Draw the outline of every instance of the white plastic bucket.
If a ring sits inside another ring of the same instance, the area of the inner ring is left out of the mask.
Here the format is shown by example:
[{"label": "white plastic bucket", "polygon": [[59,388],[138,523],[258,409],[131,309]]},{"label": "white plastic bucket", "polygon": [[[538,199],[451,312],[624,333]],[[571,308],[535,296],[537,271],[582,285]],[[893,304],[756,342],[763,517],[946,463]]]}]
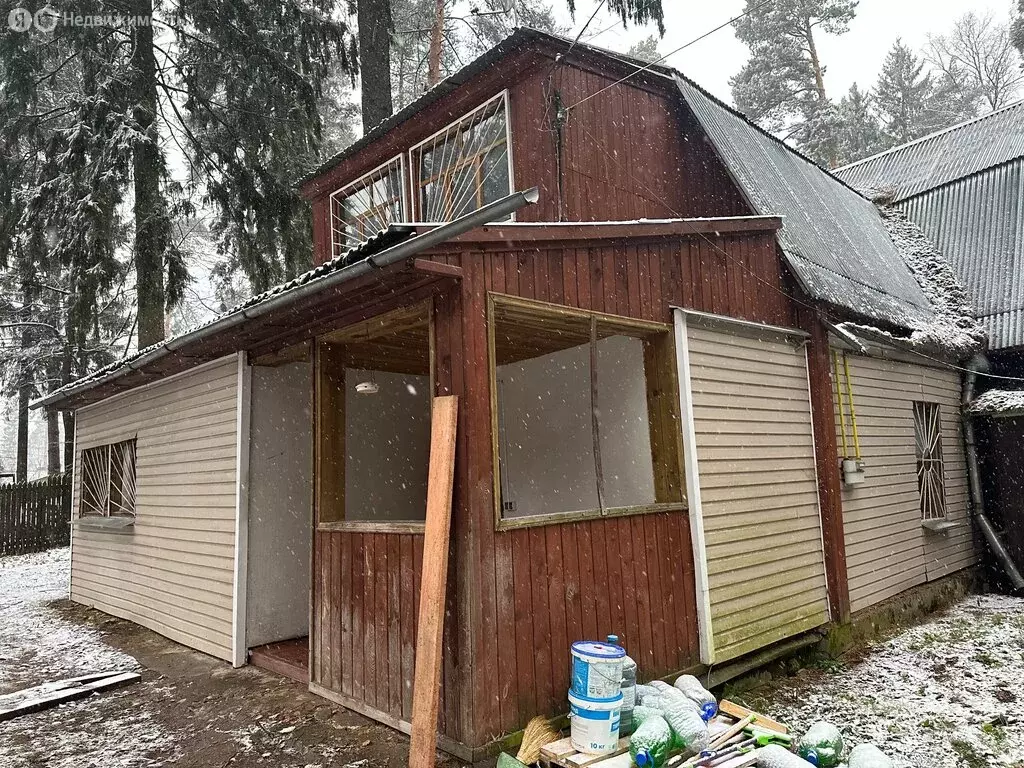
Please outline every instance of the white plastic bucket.
[{"label": "white plastic bucket", "polygon": [[581,752],[591,754],[603,754],[615,752],[619,740],[620,710],[622,703],[622,694],[613,699],[595,700],[577,696],[571,690],[568,695],[570,706],[570,737],[573,748]]},{"label": "white plastic bucket", "polygon": [[620,695],[622,680],[622,670],[626,651],[620,646],[597,642],[581,641],[572,644],[571,649],[572,668],[571,673],[571,690],[573,694],[584,699],[611,700]]}]

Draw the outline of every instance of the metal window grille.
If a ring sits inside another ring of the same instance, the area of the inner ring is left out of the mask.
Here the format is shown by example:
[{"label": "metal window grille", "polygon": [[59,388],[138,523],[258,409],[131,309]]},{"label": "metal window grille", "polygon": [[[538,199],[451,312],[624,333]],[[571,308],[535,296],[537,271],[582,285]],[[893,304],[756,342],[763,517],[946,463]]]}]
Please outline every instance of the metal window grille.
[{"label": "metal window grille", "polygon": [[135,515],[136,491],[136,439],[131,439],[117,443],[83,449],[81,465],[82,477],[80,512],[81,516],[131,516]]},{"label": "metal window grille", "polygon": [[348,250],[361,244],[376,234],[387,229],[392,223],[406,221],[406,208],[404,200],[404,158],[399,156],[331,195],[332,256],[336,258]]},{"label": "metal window grille", "polygon": [[504,92],[415,148],[414,152],[420,219],[429,222],[450,221],[508,195],[512,189],[508,147],[509,143],[506,102]]},{"label": "metal window grille", "polygon": [[940,409],[938,404],[926,402],[914,402],[913,407],[916,441],[917,472],[921,514],[923,520],[943,520],[946,516],[946,508],[944,478],[944,464],[942,450]]}]

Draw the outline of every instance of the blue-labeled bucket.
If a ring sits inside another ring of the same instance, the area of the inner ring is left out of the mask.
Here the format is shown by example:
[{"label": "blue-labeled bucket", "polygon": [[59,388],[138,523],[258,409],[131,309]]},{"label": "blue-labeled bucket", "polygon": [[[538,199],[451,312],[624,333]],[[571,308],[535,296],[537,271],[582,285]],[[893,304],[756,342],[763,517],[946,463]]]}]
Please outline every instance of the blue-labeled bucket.
[{"label": "blue-labeled bucket", "polygon": [[571,676],[572,683],[571,690],[573,694],[584,699],[599,700],[610,700],[620,696],[625,649],[620,646],[599,642],[582,641],[571,644],[571,659],[572,663]]},{"label": "blue-labeled bucket", "polygon": [[583,753],[599,755],[615,752],[619,740],[620,710],[622,703],[622,694],[612,699],[596,700],[578,696],[571,690],[568,695],[570,706],[570,737],[573,748]]}]

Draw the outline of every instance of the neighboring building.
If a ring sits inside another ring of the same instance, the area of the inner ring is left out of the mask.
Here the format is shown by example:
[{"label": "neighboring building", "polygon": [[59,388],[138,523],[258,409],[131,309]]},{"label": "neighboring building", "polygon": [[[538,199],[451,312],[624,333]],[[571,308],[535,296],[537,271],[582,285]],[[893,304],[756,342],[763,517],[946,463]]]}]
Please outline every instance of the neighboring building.
[{"label": "neighboring building", "polygon": [[1024,447],[1024,100],[983,116],[836,170],[836,176],[870,196],[883,196],[915,222],[950,261],[959,280],[967,289],[990,340],[988,358],[991,373],[1003,378],[980,377],[982,394],[971,409],[983,419],[981,442],[987,508],[1003,522],[1008,546],[1019,567],[1024,567],[1024,465],[1018,459]]},{"label": "neighboring building", "polygon": [[[460,396],[440,732],[443,747],[470,758],[535,715],[564,711],[570,642],[614,632],[624,639],[644,679],[736,661],[971,564],[975,557],[966,504],[954,361],[971,352],[974,328],[934,289],[942,277],[920,267],[935,252],[911,239],[916,232],[674,72],[533,31],[520,31],[328,162],[302,184],[314,212],[314,270],[200,327],[58,391],[36,404],[78,411],[72,596],[240,665],[254,646],[307,636],[310,689],[395,727],[409,727],[432,395]],[[839,461],[846,456],[852,481],[862,459],[864,483],[843,488]]]}]

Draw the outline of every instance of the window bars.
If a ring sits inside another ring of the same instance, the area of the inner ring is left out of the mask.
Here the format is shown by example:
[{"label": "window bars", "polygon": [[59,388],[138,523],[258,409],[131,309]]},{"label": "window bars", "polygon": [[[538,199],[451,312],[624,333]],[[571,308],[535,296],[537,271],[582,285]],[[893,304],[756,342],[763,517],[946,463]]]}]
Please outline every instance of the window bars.
[{"label": "window bars", "polygon": [[336,258],[348,250],[361,244],[376,234],[387,229],[392,223],[406,220],[404,198],[404,161],[401,155],[383,165],[331,195],[332,256]]},{"label": "window bars", "polygon": [[418,172],[417,185],[420,220],[428,222],[450,221],[510,194],[511,188],[507,115],[505,94],[502,93],[415,148],[412,154]]},{"label": "window bars", "polygon": [[136,496],[136,439],[115,443],[82,450],[82,478],[80,512],[81,516],[134,516]]},{"label": "window bars", "polygon": [[940,407],[937,403],[923,402],[913,402],[913,408],[916,442],[917,472],[922,520],[941,520],[946,518],[946,509],[944,479],[944,465],[942,452]]}]

